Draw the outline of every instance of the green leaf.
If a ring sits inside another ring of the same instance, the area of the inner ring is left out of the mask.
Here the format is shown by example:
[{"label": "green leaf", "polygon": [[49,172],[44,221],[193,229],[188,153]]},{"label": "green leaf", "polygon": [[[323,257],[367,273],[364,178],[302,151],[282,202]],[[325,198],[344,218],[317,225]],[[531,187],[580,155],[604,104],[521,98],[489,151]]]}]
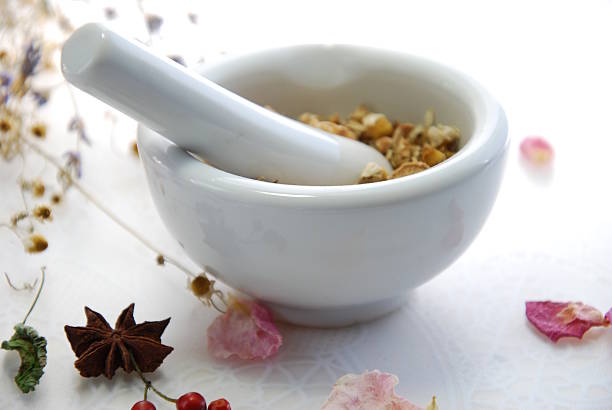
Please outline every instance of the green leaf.
[{"label": "green leaf", "polygon": [[17,385],[24,394],[34,390],[43,374],[43,368],[45,367],[47,359],[47,353],[46,349],[47,343],[46,339],[38,334],[34,328],[21,324],[17,324],[14,328],[15,332],[9,341],[2,341],[1,348],[7,350],[17,350],[20,356],[21,364],[15,379]]}]

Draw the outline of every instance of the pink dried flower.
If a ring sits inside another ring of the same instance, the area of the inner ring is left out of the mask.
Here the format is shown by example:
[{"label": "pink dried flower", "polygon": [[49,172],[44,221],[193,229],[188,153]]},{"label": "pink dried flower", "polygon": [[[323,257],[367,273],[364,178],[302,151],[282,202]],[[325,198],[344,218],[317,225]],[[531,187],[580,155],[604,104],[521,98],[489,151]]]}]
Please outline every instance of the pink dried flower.
[{"label": "pink dried flower", "polygon": [[612,308],[605,314],[605,318],[608,322],[612,322]]},{"label": "pink dried flower", "polygon": [[[592,307],[581,302],[562,302],[540,301],[534,301],[530,302],[526,302],[526,315],[528,320],[541,332],[554,342],[563,337],[572,337],[581,338],[591,327],[604,326],[609,326],[610,322],[608,316],[604,317],[600,311]],[[607,315],[611,314],[609,311]]]},{"label": "pink dried flower", "polygon": [[208,350],[216,358],[228,358],[235,355],[242,359],[264,359],[275,354],[282,344],[282,337],[274,324],[272,314],[265,308],[252,301],[233,299],[229,305],[226,313],[216,318],[207,330]]},{"label": "pink dried flower", "polygon": [[524,138],[520,145],[520,150],[524,158],[528,160],[531,164],[540,165],[548,164],[552,160],[554,151],[550,143],[542,137],[536,136],[529,136]]},{"label": "pink dried flower", "polygon": [[[374,370],[375,371],[367,371],[360,375],[352,374],[348,374],[341,377],[337,380],[327,400],[320,409],[323,410],[422,410],[422,408],[397,395],[394,390],[399,381],[395,375]],[[434,398],[432,408],[437,408]]]}]

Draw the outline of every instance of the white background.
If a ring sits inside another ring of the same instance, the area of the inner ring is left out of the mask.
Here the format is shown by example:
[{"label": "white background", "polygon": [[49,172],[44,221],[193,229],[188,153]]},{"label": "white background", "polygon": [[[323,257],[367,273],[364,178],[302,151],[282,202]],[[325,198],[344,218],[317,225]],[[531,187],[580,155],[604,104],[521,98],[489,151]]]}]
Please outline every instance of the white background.
[{"label": "white background", "polygon": [[[48,250],[37,256],[23,254],[21,243],[6,230],[0,231],[0,270],[8,272],[17,283],[34,280],[41,265],[47,265],[48,283],[29,323],[48,338],[49,363],[38,390],[24,397],[11,381],[18,364],[16,353],[0,352],[0,408],[126,409],[141,397],[142,385],[136,376],[119,373],[112,381],[81,378],[73,367],[74,356],[63,333],[63,324],[84,325],[84,304],[100,312],[112,323],[123,308],[135,301],[137,321],[173,318],[162,340],[176,349],[153,376],[155,384],[173,396],[196,389],[210,399],[225,396],[235,409],[318,409],[339,375],[376,368],[399,375],[398,393],[423,406],[434,393],[442,409],[612,409],[612,329],[591,330],[583,341],[563,340],[554,346],[531,328],[524,316],[525,299],[581,300],[605,311],[612,306],[612,209],[611,180],[612,128],[609,123],[612,91],[612,1],[416,2],[219,2],[173,2],[144,3],[147,10],[164,15],[161,35],[154,38],[153,45],[164,52],[183,55],[189,63],[258,48],[304,42],[355,43],[395,49],[435,59],[465,71],[483,83],[502,102],[508,116],[512,141],[506,176],[496,206],[478,239],[458,262],[429,283],[414,291],[404,309],[372,323],[339,330],[312,330],[281,326],[286,342],[277,357],[266,362],[214,361],[206,354],[205,329],[216,315],[187,294],[183,275],[171,267],[159,268],[150,252],[72,190],[54,213],[54,222],[40,228],[51,243]],[[94,146],[83,148],[83,183],[126,221],[172,255],[189,264],[160,221],[152,205],[139,161],[128,152],[135,135],[134,124],[120,117],[113,133],[106,108],[79,92],[76,96]],[[132,2],[63,2],[62,6],[75,23],[103,19],[102,7],[113,3],[119,16],[114,24],[127,33],[147,39],[141,17]],[[57,155],[74,146],[74,137],[64,131],[72,110],[65,87],[60,87],[42,114],[50,128],[45,147]],[[542,134],[555,145],[554,169],[533,173],[519,161],[518,144],[525,135]],[[20,321],[32,295],[0,286],[0,336],[8,339],[13,324]],[[17,160],[13,164],[0,163],[0,219],[5,220],[21,206],[15,182],[21,166]],[[41,172],[52,182],[54,169],[34,160],[25,165],[31,176]],[[198,26],[191,25],[185,15],[191,10],[200,16]],[[172,408],[157,400],[158,409]]]}]

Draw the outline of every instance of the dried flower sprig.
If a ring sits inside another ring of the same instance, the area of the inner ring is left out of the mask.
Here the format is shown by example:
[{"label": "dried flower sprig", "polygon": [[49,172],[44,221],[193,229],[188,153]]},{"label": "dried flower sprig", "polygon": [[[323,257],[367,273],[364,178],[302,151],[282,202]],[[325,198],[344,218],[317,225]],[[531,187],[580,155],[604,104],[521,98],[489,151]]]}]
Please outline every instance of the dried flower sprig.
[{"label": "dried flower sprig", "polygon": [[[46,349],[47,343],[46,339],[38,334],[34,328],[25,324],[33,310],[40,296],[45,280],[45,267],[41,267],[41,279],[39,287],[34,299],[29,308],[24,318],[21,322],[14,326],[14,333],[9,340],[3,341],[0,347],[5,350],[15,350],[20,354],[21,364],[14,380],[19,389],[24,393],[28,393],[34,391],[44,373],[43,369],[46,365],[47,353]],[[15,287],[11,282],[7,274],[5,273],[6,278],[10,287],[16,290],[29,289],[33,289],[33,285],[25,285],[20,289]]]}]

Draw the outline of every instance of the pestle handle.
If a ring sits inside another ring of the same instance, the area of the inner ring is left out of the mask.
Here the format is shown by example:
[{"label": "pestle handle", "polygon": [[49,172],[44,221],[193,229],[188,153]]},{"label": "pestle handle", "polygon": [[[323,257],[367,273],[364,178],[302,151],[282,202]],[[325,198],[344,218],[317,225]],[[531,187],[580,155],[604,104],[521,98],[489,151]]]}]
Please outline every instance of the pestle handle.
[{"label": "pestle handle", "polygon": [[321,132],[259,106],[229,91],[167,58],[156,55],[143,45],[125,38],[99,24],[91,23],[76,30],[64,45],[62,53],[62,71],[68,81],[84,91],[94,96],[171,140],[181,147],[200,155],[212,164],[226,171],[248,177],[265,177],[287,183],[311,185],[338,185],[354,183],[371,155],[359,145],[382,156],[365,145]]}]

